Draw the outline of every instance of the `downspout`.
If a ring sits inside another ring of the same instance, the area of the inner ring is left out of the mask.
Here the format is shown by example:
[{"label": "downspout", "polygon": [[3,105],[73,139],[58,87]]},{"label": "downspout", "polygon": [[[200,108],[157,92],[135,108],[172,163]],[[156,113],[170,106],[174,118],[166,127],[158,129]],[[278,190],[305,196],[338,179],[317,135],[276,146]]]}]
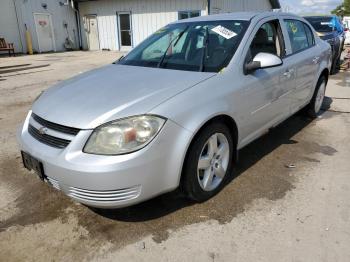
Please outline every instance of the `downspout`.
[{"label": "downspout", "polygon": [[17,23],[19,38],[21,46],[21,49],[24,54],[24,49],[22,39],[21,33],[19,20],[18,16],[18,12],[16,4],[16,2],[17,1],[13,0],[14,8],[15,8],[15,12]]},{"label": "downspout", "polygon": [[[74,9],[76,18],[76,22],[78,27],[78,32],[79,48],[81,50],[83,50],[82,43],[82,35],[81,31],[80,16],[79,7],[78,2],[73,1],[72,4],[72,8]],[[75,6],[76,3],[76,8]]]},{"label": "downspout", "polygon": [[207,7],[208,11],[207,12],[209,16],[211,13],[211,0],[207,0]]},{"label": "downspout", "polygon": [[[82,37],[81,32],[80,19],[80,15],[78,7],[78,2],[76,2],[73,0],[66,0],[66,2],[62,2],[61,4],[65,6],[69,6],[74,10],[75,14],[76,21],[78,33],[79,49],[82,50]],[[75,4],[77,4],[77,7],[75,7]]]}]

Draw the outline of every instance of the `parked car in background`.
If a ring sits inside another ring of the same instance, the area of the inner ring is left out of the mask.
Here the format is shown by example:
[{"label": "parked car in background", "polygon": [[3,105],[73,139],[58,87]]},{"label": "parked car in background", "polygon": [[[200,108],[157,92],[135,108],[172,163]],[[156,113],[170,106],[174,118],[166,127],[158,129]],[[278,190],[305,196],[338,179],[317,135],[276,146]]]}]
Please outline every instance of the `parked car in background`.
[{"label": "parked car in background", "polygon": [[345,16],[344,18],[343,16],[343,25],[345,33],[345,44],[348,45],[350,44],[350,18],[349,16]]},{"label": "parked car in background", "polygon": [[340,65],[341,59],[341,54],[344,48],[345,38],[345,31],[342,23],[338,17],[334,15],[330,16],[312,16],[304,17],[314,28],[317,32],[320,38],[326,41],[331,45],[332,49],[332,67],[331,72],[332,74],[336,72]]},{"label": "parked car in background", "polygon": [[346,45],[350,45],[350,29],[348,28],[344,28],[345,32],[345,39],[344,44]]},{"label": "parked car in background", "polygon": [[310,117],[316,117],[320,110],[324,98],[331,62],[331,47],[319,38],[306,20],[291,14],[266,12],[262,13],[238,13],[214,15],[181,20],[161,28],[118,62],[59,83],[43,93],[35,102],[18,134],[18,138],[25,167],[36,172],[40,178],[79,202],[101,208],[113,208],[132,205],[180,187],[189,198],[200,202],[208,199],[220,191],[234,174],[233,168],[237,160],[238,151],[304,107]]}]

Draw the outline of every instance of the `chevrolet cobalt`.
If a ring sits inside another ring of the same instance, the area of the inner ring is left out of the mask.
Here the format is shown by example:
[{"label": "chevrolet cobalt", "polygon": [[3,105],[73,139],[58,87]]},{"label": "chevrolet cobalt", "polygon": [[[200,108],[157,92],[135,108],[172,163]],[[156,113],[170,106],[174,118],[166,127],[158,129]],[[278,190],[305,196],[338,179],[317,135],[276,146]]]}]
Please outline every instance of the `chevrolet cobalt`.
[{"label": "chevrolet cobalt", "polygon": [[34,103],[18,133],[18,137],[24,165],[28,170],[34,170],[38,177],[75,200],[87,205],[102,208],[117,208],[136,204],[179,187],[190,198],[199,202],[209,199],[220,191],[233,173],[239,150],[303,108],[312,117],[316,117],[320,110],[324,97],[331,64],[331,46],[319,38],[309,23],[302,18],[289,14],[267,12],[263,13],[236,13],[207,16],[178,21],[161,28],[117,62],[61,82],[45,91]]}]

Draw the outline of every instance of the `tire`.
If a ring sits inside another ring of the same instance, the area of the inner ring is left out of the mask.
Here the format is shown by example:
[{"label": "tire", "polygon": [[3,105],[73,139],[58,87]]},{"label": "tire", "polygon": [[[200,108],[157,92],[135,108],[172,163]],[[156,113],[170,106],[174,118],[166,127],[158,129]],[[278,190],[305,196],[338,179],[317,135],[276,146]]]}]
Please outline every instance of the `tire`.
[{"label": "tire", "polygon": [[[234,143],[229,128],[221,122],[215,122],[209,124],[202,130],[197,135],[193,141],[187,153],[182,174],[181,186],[186,196],[190,199],[198,202],[202,202],[207,200],[215,195],[223,188],[232,172],[232,162],[234,149]],[[215,151],[215,143],[217,146],[218,151]]]},{"label": "tire", "polygon": [[327,81],[325,76],[321,76],[317,83],[313,96],[308,106],[307,107],[307,112],[308,116],[313,117],[311,118],[316,118],[319,113],[321,109],[322,105],[325,95]]},{"label": "tire", "polygon": [[340,68],[340,57],[338,58],[334,58],[334,60],[332,62],[331,71],[331,75],[333,75],[337,73],[338,71],[339,66]]},{"label": "tire", "polygon": [[341,65],[341,57],[339,57],[336,61],[335,65],[336,63],[336,69],[339,70]]}]

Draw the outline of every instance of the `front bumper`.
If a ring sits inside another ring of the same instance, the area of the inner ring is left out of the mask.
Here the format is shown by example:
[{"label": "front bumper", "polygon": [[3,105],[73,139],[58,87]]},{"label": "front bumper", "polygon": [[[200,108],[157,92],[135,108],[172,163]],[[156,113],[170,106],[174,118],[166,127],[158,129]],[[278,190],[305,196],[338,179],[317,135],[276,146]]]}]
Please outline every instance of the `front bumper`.
[{"label": "front bumper", "polygon": [[169,119],[155,139],[143,149],[129,154],[114,156],[103,156],[83,153],[82,149],[93,130],[81,130],[66,148],[58,149],[42,143],[35,139],[32,135],[28,133],[29,113],[25,122],[18,132],[17,137],[21,150],[29,154],[42,162],[45,175],[50,184],[77,201],[90,206],[102,208],[114,208],[123,207],[135,204],[172,190],[178,187],[180,179],[182,165],[192,133],[181,127]]}]

